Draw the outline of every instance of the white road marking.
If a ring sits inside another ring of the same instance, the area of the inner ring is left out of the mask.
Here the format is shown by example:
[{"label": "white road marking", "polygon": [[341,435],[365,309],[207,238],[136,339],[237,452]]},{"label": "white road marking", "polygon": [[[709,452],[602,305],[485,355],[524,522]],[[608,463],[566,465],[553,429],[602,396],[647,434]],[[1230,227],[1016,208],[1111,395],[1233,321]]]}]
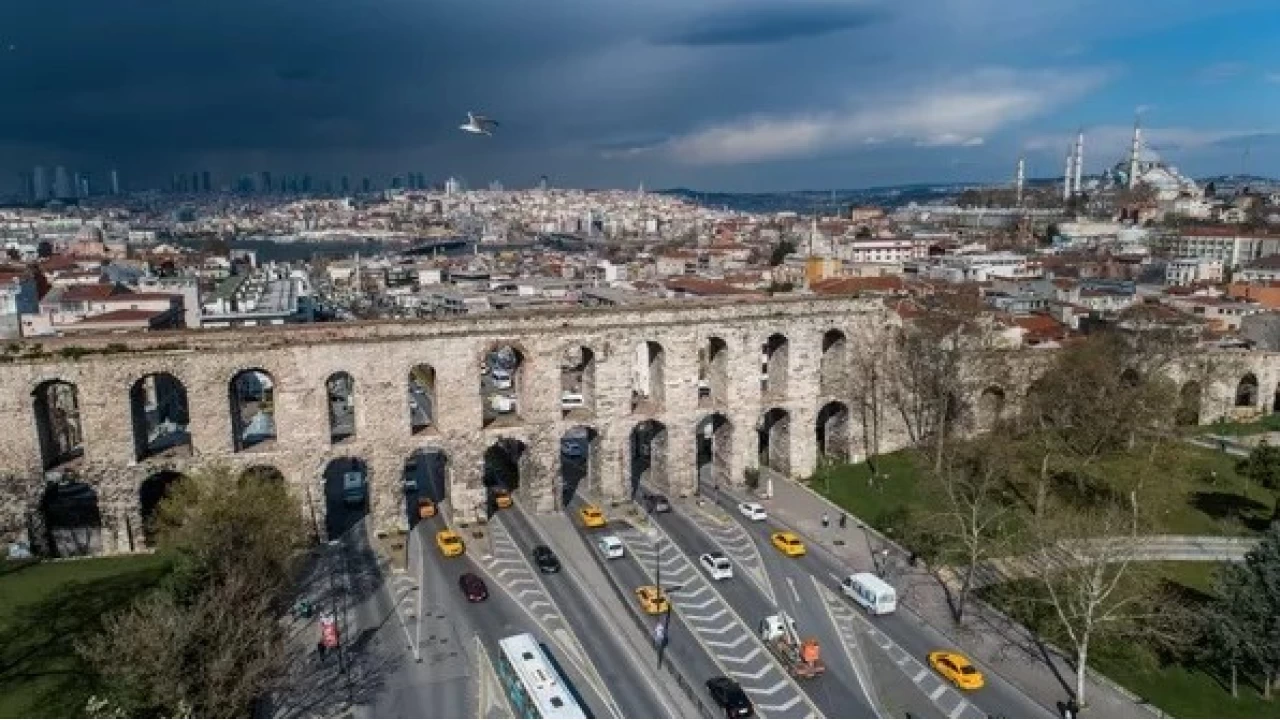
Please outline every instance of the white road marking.
[{"label": "white road marking", "polygon": [[704,640],[706,645],[716,647],[727,649],[733,649],[737,647],[748,640],[750,636],[743,634],[733,641]]},{"label": "white road marking", "polygon": [[962,698],[960,701],[952,710],[948,715],[952,719],[958,718],[968,707],[968,702]]},{"label": "white road marking", "polygon": [[727,608],[721,608],[719,611],[711,615],[696,615],[692,613],[686,613],[689,619],[700,622],[713,622],[726,615],[728,611]]},{"label": "white road marking", "polygon": [[918,684],[927,676],[928,672],[926,669],[921,669],[913,678],[914,683]]},{"label": "white road marking", "polygon": [[[766,665],[753,672],[749,672],[738,670],[731,670],[730,674],[737,678],[741,679],[760,680],[767,674],[773,670],[772,666]],[[765,691],[764,694],[770,694],[788,685],[784,679],[778,683],[773,690]]]},{"label": "white road marking", "polygon": [[947,689],[945,685],[939,684],[937,688],[929,694],[930,701],[936,701]]},{"label": "white road marking", "polygon": [[720,658],[728,662],[732,662],[740,664],[744,664],[750,662],[760,655],[762,651],[759,647],[751,648],[751,651],[745,655],[740,657],[736,657],[725,655],[720,655]]},{"label": "white road marking", "polygon": [[[798,696],[793,696],[792,700],[776,705],[759,705],[760,708],[767,711],[776,712],[784,712],[794,707],[797,703],[801,702],[801,698]],[[817,717],[812,714],[806,717]]]},{"label": "white road marking", "polygon": [[789,576],[785,579],[797,604],[800,603],[800,598],[793,578]]}]

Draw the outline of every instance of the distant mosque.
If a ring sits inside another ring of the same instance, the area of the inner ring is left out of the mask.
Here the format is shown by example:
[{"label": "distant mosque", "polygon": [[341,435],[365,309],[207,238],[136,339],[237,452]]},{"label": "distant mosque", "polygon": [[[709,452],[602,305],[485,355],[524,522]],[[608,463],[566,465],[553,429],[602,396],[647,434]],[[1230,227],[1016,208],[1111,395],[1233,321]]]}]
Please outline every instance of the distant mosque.
[{"label": "distant mosque", "polygon": [[1130,152],[1127,158],[1118,162],[1096,178],[1092,178],[1085,184],[1082,177],[1084,142],[1084,132],[1079,133],[1075,142],[1068,151],[1063,186],[1063,201],[1082,194],[1083,190],[1108,192],[1123,189],[1133,189],[1142,184],[1153,190],[1157,202],[1169,203],[1179,199],[1203,199],[1203,190],[1190,178],[1183,175],[1174,167],[1165,163],[1154,150],[1145,144],[1139,123],[1135,121]]}]

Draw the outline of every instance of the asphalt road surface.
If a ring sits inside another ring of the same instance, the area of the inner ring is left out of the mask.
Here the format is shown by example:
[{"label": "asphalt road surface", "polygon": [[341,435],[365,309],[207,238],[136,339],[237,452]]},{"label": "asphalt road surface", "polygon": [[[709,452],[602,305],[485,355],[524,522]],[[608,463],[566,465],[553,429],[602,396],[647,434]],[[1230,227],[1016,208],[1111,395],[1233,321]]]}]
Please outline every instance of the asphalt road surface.
[{"label": "asphalt road surface", "polygon": [[763,557],[767,581],[773,587],[770,596],[764,593],[749,570],[752,565],[761,562],[762,557],[746,534],[731,520],[718,533],[724,539],[718,542],[703,530],[719,520],[706,514],[695,520],[685,514],[684,504],[677,500],[674,512],[656,514],[652,516],[693,563],[697,564],[699,555],[708,552],[723,552],[735,567],[735,578],[715,582],[698,564],[698,569],[752,628],[758,630],[760,621],[780,609],[790,613],[802,637],[815,637],[820,643],[827,672],[822,677],[800,681],[800,686],[827,717],[865,718],[878,716],[864,690],[865,679],[860,679],[847,652],[837,627],[806,576],[800,575],[797,584],[794,568],[776,568],[772,556]]},{"label": "asphalt road surface", "polygon": [[[561,573],[541,574],[542,583],[551,599],[566,620],[586,651],[598,675],[608,689],[624,717],[665,717],[671,712],[647,685],[639,680],[639,670],[632,665],[642,659],[633,657],[593,606],[610,599],[593,597],[580,587],[567,574]],[[496,518],[507,530],[521,551],[528,555],[534,546],[546,544],[517,506],[497,514]]]},{"label": "asphalt road surface", "polygon": [[[872,640],[896,667],[886,668],[878,662],[875,671],[908,676],[918,689],[927,696],[940,714],[952,717],[1049,717],[1046,709],[996,674],[986,670],[986,687],[979,691],[962,693],[944,682],[925,664],[928,652],[955,647],[946,637],[901,605],[896,613],[882,616],[868,616],[849,601],[845,600]],[[721,507],[750,534],[768,563],[773,562],[772,576],[795,577],[802,572],[820,584],[835,590],[840,580],[852,571],[820,548],[810,546],[806,555],[799,558],[784,558],[770,545],[769,534],[780,529],[788,529],[772,518],[762,522],[747,521],[736,510],[737,499],[722,491],[716,499]],[[786,565],[786,569],[778,569],[780,563]]]}]

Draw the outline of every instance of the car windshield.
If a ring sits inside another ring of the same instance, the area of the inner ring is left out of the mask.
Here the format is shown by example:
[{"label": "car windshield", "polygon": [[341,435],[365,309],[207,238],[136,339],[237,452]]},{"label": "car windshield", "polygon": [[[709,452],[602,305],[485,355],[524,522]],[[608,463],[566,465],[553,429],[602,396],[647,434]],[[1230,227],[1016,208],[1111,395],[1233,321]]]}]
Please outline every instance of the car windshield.
[{"label": "car windshield", "polygon": [[977,670],[971,666],[961,664],[963,665],[959,665],[958,669],[961,674],[976,674]]}]

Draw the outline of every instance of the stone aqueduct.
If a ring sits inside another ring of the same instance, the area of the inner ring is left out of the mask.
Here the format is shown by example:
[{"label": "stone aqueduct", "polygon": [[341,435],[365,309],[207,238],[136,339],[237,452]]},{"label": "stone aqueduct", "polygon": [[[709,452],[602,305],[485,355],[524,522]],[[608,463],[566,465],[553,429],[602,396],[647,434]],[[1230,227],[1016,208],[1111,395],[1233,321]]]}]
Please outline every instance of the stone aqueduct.
[{"label": "stone aqueduct", "polygon": [[[401,526],[406,520],[403,480],[407,460],[427,451],[437,459],[449,508],[459,521],[475,520],[486,510],[490,466],[498,455],[515,474],[515,490],[527,506],[550,511],[567,498],[562,466],[566,437],[581,443],[586,488],[607,502],[627,498],[641,479],[678,496],[696,492],[700,462],[710,466],[718,482],[743,483],[746,469],[764,464],[787,476],[811,474],[820,455],[857,456],[862,442],[849,396],[850,351],[856,343],[878,341],[895,319],[877,300],[805,298],[736,304],[659,305],[607,310],[544,311],[410,323],[344,324],[50,340],[9,357],[0,374],[0,473],[6,478],[0,505],[0,528],[10,539],[31,531],[52,480],[73,480],[93,490],[101,532],[94,552],[130,552],[144,546],[144,515],[158,496],[157,480],[171,479],[210,461],[282,478],[297,490],[313,517],[324,518],[333,466],[362,467],[368,479],[368,513],[379,530]],[[1253,353],[1239,356],[1247,368],[1204,391],[1195,388],[1197,419],[1268,410],[1280,399],[1260,390],[1280,383],[1280,357]],[[1026,389],[1026,381],[1010,375],[966,403],[969,427],[980,427]],[[515,366],[508,395],[517,398],[514,412],[487,413],[485,369],[500,347]],[[903,432],[890,428],[881,444],[885,451],[904,444]],[[566,408],[563,393],[582,397]]]}]

